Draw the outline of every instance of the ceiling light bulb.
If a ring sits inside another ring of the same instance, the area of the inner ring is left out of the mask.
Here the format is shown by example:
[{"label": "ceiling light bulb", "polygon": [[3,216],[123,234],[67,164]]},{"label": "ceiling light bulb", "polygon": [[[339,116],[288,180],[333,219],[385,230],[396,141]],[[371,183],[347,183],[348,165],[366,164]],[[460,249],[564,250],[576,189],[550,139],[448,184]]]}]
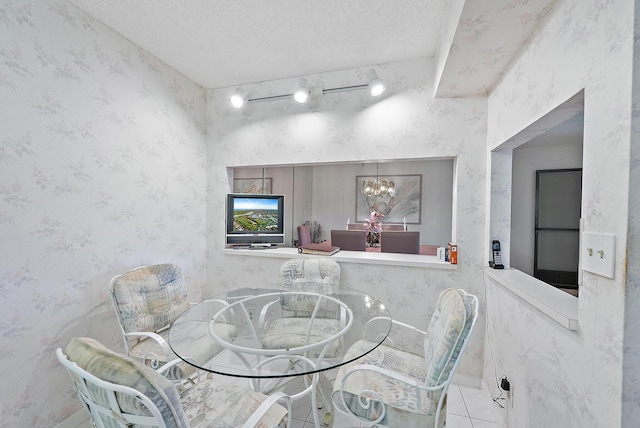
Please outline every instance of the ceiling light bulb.
[{"label": "ceiling light bulb", "polygon": [[298,81],[298,86],[294,92],[293,96],[295,101],[299,103],[305,103],[309,100],[310,92],[308,88],[306,79],[302,78]]},{"label": "ceiling light bulb", "polygon": [[369,81],[368,85],[371,96],[377,96],[383,93],[386,89],[384,84],[378,77],[374,69],[370,69],[367,74],[367,78]]},{"label": "ceiling light bulb", "polygon": [[231,96],[230,98],[230,102],[231,106],[237,109],[241,108],[244,105],[245,101],[244,95],[243,91],[239,88],[237,88]]}]

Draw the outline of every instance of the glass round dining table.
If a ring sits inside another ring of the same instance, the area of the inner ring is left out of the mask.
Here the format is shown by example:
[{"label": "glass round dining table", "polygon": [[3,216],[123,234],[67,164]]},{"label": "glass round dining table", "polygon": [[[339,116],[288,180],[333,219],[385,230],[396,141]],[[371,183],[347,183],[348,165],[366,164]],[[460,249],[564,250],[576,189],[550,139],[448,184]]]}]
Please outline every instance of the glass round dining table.
[{"label": "glass round dining table", "polygon": [[[217,295],[191,306],[174,322],[169,331],[169,345],[178,357],[196,368],[220,375],[247,378],[254,389],[267,393],[282,385],[283,380],[304,377],[305,389],[291,396],[294,400],[310,393],[314,408],[317,404],[316,391],[327,407],[331,405],[317,385],[319,373],[351,362],[371,352],[386,339],[391,329],[391,317],[385,305],[378,299],[358,290],[342,287],[329,293],[322,293],[322,288],[311,285],[303,291],[287,291],[274,287],[234,289]],[[358,343],[358,352],[350,354],[349,359],[343,358],[350,347],[363,338],[369,339]],[[315,425],[320,425],[314,411]]]}]

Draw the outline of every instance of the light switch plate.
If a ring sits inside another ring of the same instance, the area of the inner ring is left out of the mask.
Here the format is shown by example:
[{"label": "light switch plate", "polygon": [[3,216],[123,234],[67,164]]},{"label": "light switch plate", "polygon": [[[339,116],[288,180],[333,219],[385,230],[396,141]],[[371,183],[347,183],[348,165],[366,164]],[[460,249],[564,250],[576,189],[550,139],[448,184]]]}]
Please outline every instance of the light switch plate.
[{"label": "light switch plate", "polygon": [[613,279],[614,278],[615,258],[615,235],[590,232],[584,232],[581,253],[582,269],[589,272]]}]

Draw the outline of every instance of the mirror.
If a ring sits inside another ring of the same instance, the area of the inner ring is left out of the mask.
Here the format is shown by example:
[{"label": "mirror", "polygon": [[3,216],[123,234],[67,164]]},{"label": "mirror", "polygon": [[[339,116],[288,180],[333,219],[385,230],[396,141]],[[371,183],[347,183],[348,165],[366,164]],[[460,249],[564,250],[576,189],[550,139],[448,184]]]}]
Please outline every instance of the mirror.
[{"label": "mirror", "polygon": [[[308,164],[273,166],[229,167],[230,191],[239,192],[260,192],[284,194],[286,202],[286,230],[285,245],[293,247],[297,238],[297,227],[306,223],[312,225],[312,237],[314,241],[329,241],[331,229],[347,229],[348,223],[361,224],[369,217],[372,208],[384,214],[383,224],[406,225],[407,231],[420,231],[420,245],[445,246],[451,240],[452,230],[454,158],[439,158],[437,159],[391,160],[376,162]],[[394,182],[394,194],[363,195],[362,182],[383,179]]]}]

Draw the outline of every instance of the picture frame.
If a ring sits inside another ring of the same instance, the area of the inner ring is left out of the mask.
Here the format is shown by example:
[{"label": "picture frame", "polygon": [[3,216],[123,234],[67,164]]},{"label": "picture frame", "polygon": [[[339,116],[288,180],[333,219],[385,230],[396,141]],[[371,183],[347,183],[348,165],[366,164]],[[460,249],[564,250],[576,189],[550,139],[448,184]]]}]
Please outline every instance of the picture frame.
[{"label": "picture frame", "polygon": [[[272,178],[240,178],[238,179],[233,179],[233,193],[267,194],[272,194]],[[263,179],[264,181],[264,192],[263,189]]]},{"label": "picture frame", "polygon": [[383,223],[421,224],[422,180],[422,174],[413,174],[411,175],[395,175],[380,177],[378,178],[385,178],[395,183],[395,193],[393,197],[377,197],[373,196],[367,197],[362,194],[362,186],[364,181],[369,180],[375,180],[379,177],[374,175],[360,176],[356,176],[356,219],[358,223],[370,218],[369,217],[372,211],[380,212],[385,215]]}]

